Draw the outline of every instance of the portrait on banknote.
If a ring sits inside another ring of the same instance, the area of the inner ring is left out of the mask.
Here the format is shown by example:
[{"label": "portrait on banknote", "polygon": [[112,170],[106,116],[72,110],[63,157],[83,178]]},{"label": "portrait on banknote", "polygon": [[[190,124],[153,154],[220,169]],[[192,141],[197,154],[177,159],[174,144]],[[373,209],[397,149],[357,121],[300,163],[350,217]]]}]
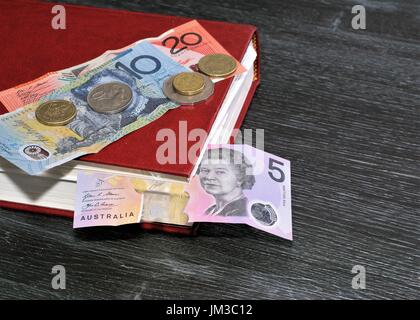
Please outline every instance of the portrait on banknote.
[{"label": "portrait on banknote", "polygon": [[199,167],[198,174],[201,186],[205,192],[213,196],[215,203],[208,208],[205,212],[206,215],[230,216],[248,216],[248,200],[243,191],[245,189],[251,190],[255,182],[255,176],[249,171],[252,171],[252,165],[248,159],[240,152],[236,150],[224,148],[216,148],[207,150]]}]

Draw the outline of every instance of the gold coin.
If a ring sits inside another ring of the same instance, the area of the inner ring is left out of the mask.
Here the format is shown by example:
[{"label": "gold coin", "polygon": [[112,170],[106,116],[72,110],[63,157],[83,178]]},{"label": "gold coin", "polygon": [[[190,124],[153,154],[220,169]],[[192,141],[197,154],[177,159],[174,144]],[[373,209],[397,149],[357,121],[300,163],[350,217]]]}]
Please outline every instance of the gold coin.
[{"label": "gold coin", "polygon": [[237,64],[236,60],[232,57],[228,55],[224,54],[211,54],[206,56],[205,56],[199,60],[198,65],[199,70],[205,74],[212,77],[224,77],[233,74],[237,68]]},{"label": "gold coin", "polygon": [[177,75],[173,78],[172,84],[175,91],[182,95],[191,96],[195,95],[203,91],[205,84],[204,78],[201,74],[194,72],[184,72]]},{"label": "gold coin", "polygon": [[52,100],[43,103],[39,105],[35,112],[35,115],[38,121],[43,124],[49,126],[63,126],[71,122],[75,117],[77,113],[77,110],[74,104],[68,101],[64,100]]}]

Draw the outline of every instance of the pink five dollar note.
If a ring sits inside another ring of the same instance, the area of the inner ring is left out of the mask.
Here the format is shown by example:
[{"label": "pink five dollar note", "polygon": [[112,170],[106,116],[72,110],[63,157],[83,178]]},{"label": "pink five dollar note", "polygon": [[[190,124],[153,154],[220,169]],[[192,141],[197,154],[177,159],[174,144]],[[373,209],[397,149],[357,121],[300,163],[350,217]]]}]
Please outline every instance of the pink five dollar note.
[{"label": "pink five dollar note", "polygon": [[186,189],[190,199],[185,210],[189,217],[189,222],[235,223],[242,224],[247,224],[253,227],[292,241],[291,185],[290,161],[254,148],[248,145],[232,144],[234,145],[213,145],[208,148],[200,164],[196,174],[191,180]]}]

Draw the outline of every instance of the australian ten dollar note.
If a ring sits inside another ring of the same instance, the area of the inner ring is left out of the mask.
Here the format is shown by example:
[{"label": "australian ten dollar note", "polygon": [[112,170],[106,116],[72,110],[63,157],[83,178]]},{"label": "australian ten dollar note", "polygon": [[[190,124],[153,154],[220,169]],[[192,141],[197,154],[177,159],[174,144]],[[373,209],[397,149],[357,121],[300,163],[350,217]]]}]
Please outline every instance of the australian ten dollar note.
[{"label": "australian ten dollar note", "polygon": [[[27,173],[33,175],[37,174],[83,155],[97,152],[114,141],[135,130],[157,119],[169,110],[180,106],[165,97],[161,89],[165,79],[175,74],[189,70],[168,57],[149,43],[145,41],[139,43],[83,76],[37,101],[13,112],[0,116],[0,155]],[[87,100],[88,92],[98,85],[111,82],[120,82],[128,85],[132,89],[133,99],[127,109],[118,114],[104,114],[95,112],[89,107]],[[55,127],[41,124],[35,117],[35,112],[38,106],[43,102],[58,99],[71,101],[77,107],[77,117],[67,125]]]}]

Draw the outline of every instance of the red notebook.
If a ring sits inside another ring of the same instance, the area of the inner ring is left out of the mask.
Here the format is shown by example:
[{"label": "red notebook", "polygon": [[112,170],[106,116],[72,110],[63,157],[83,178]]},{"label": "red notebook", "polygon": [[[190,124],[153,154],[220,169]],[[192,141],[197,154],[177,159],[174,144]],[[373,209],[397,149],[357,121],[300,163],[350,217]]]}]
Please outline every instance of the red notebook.
[{"label": "red notebook", "polygon": [[[0,40],[3,45],[0,51],[0,69],[3,75],[0,79],[0,91],[34,79],[48,72],[79,64],[100,55],[107,50],[120,48],[143,38],[154,37],[174,27],[193,19],[189,18],[79,6],[64,4],[66,11],[66,30],[55,30],[50,26],[54,14],[50,11],[55,4],[28,0],[8,1],[0,0]],[[162,128],[169,128],[178,133],[179,121],[187,121],[188,130],[199,128],[209,132],[226,95],[233,78],[215,83],[215,93],[210,100],[191,106],[181,106],[165,114],[159,119],[111,144],[98,153],[82,157],[77,160],[134,169],[138,169],[186,177],[191,175],[194,165],[190,163],[184,164],[162,165],[157,162],[155,152],[162,142],[156,141],[156,134]],[[214,21],[198,20],[201,25],[233,56],[240,62],[251,40],[258,54],[254,67],[255,77],[235,126],[240,127],[260,78],[258,40],[255,26]],[[72,217],[73,212],[4,201],[0,201],[0,206],[22,210]],[[161,228],[157,224],[143,224],[143,228]],[[0,102],[0,115],[7,111]],[[171,231],[180,232],[182,228],[174,227]],[[195,142],[188,142],[189,149]],[[136,150],[131,153],[126,150]]]}]

